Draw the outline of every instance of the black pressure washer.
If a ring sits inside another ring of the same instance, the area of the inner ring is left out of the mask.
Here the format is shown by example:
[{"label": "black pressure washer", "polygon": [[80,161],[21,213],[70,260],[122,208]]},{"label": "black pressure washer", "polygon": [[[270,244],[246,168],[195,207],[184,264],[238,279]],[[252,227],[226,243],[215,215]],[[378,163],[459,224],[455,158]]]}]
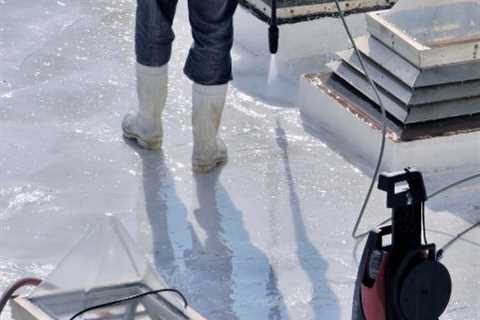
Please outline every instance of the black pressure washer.
[{"label": "black pressure washer", "polygon": [[427,199],[426,191],[422,174],[415,170],[408,169],[404,171],[391,174],[383,174],[379,176],[378,188],[387,192],[387,207],[392,209],[392,224],[381,228],[377,231],[370,231],[359,269],[355,290],[352,317],[353,320],[437,320],[445,310],[450,300],[452,288],[452,281],[449,273],[445,266],[438,261],[435,244],[422,243],[422,222],[424,222],[424,204]]}]

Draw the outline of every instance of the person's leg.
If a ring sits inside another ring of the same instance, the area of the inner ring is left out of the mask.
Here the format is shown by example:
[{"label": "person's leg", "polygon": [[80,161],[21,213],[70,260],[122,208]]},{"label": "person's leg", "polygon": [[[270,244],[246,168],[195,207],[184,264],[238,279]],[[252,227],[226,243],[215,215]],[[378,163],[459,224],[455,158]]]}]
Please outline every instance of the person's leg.
[{"label": "person's leg", "polygon": [[195,172],[204,173],[209,171],[217,166],[226,162],[227,158],[227,149],[225,144],[218,134],[223,110],[226,98],[227,84],[219,85],[206,86],[194,83],[192,90],[192,118],[193,140],[192,167]]},{"label": "person's leg", "polygon": [[189,14],[194,43],[189,53],[184,71],[187,76],[194,82],[203,85],[220,85],[228,83],[232,78],[232,66],[230,53],[233,43],[233,16],[239,0],[189,0]]},{"label": "person's leg", "polygon": [[142,147],[150,149],[157,149],[161,147],[163,137],[162,114],[166,102],[168,87],[168,63],[170,59],[174,34],[172,28],[173,19],[176,11],[177,0],[137,0],[135,47],[137,62],[136,68],[137,84],[137,92],[139,104],[139,109],[137,113],[130,113],[125,116],[122,125],[123,133],[125,137],[135,140]]},{"label": "person's leg", "polygon": [[137,0],[136,22],[135,31],[135,49],[137,62],[145,66],[155,67],[159,67],[168,63],[170,59],[172,48],[172,43],[175,37],[172,26],[178,0]]},{"label": "person's leg", "polygon": [[192,116],[192,121],[194,144],[192,159],[192,166],[195,172],[207,172],[227,160],[227,150],[223,140],[218,137],[218,133],[227,93],[228,83],[232,78],[232,65],[230,52],[233,44],[233,15],[237,6],[237,0],[189,0],[189,7],[190,19],[194,40],[194,44],[190,50],[184,72],[193,81],[192,98],[193,105]]}]

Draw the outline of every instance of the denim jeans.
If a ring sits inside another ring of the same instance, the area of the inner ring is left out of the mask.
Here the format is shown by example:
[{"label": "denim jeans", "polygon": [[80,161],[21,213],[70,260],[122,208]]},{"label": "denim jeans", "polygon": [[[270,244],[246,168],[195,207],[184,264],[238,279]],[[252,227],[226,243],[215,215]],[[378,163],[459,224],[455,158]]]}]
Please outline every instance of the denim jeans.
[{"label": "denim jeans", "polygon": [[[232,64],[230,52],[233,44],[233,16],[239,0],[188,0],[189,16],[194,42],[190,50],[184,69],[185,74],[194,82],[204,85],[218,85],[228,83],[232,78]],[[173,41],[175,37],[172,26],[178,0],[137,0],[135,47],[138,63],[148,66],[161,66],[169,62],[171,55]]]}]

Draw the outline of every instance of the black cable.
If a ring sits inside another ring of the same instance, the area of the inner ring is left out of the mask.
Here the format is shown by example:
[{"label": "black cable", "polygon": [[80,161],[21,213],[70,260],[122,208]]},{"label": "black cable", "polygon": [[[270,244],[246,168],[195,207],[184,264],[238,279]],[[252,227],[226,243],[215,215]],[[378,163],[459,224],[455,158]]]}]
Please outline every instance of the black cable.
[{"label": "black cable", "polygon": [[426,225],[425,208],[425,202],[422,202],[421,211],[422,221],[423,235],[424,245],[428,245],[428,241],[426,233]]},{"label": "black cable", "polygon": [[[437,253],[437,258],[438,260],[442,259],[445,252],[450,247],[462,237],[477,227],[480,226],[480,222],[478,222],[471,226],[460,233],[444,245]],[[440,194],[445,192],[453,188],[473,180],[479,178],[480,178],[480,173],[461,179],[434,192],[428,196],[428,199],[434,198]]]},{"label": "black cable", "polygon": [[73,315],[69,320],[73,320],[79,316],[83,314],[93,310],[112,306],[124,303],[129,301],[138,299],[148,295],[157,294],[165,292],[171,292],[175,293],[180,296],[184,303],[184,308],[188,308],[188,303],[185,297],[179,290],[173,289],[161,289],[159,290],[154,290],[135,295],[129,296],[124,298],[109,302],[93,306],[85,309]]},{"label": "black cable", "polygon": [[430,199],[437,196],[442,193],[460,185],[478,178],[480,178],[480,173],[473,175],[457,181],[449,185],[434,192],[430,195],[429,194],[428,199]]},{"label": "black cable", "polygon": [[480,221],[466,229],[462,232],[460,233],[444,245],[437,253],[437,260],[441,260],[443,257],[446,250],[465,235],[470,232],[474,229],[480,226]]},{"label": "black cable", "polygon": [[357,232],[364,215],[372,194],[383,160],[386,142],[387,124],[387,119],[386,110],[376,85],[375,84],[365,66],[363,58],[356,44],[346,21],[345,17],[338,0],[334,0],[340,17],[348,37],[352,44],[357,57],[358,57],[361,67],[373,90],[377,99],[377,104],[380,106],[382,115],[382,138],[379,155],[371,183],[369,187],[356,222],[351,236],[355,239],[359,239],[363,237],[363,234],[357,235]]}]

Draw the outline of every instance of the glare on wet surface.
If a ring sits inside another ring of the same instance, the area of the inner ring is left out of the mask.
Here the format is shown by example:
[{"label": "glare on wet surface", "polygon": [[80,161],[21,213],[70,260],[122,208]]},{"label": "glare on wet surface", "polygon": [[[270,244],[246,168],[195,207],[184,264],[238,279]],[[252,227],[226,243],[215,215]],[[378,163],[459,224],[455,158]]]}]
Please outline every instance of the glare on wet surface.
[{"label": "glare on wet surface", "polygon": [[[57,1],[0,0],[0,266],[0,290],[16,279],[26,275],[45,276],[80,237],[95,226],[100,216],[109,213],[117,215],[169,284],[182,290],[196,309],[210,319],[349,319],[356,270],[355,243],[350,237],[351,228],[369,182],[368,171],[359,159],[352,165],[323,142],[324,133],[314,135],[305,127],[294,104],[296,82],[285,78],[278,99],[270,99],[266,86],[270,57],[255,56],[237,46],[234,50],[236,80],[232,83],[221,130],[230,150],[230,161],[223,169],[204,176],[192,176],[190,161],[192,146],[190,118],[190,84],[181,71],[191,40],[184,2],[180,3],[175,25],[177,38],[171,63],[170,90],[164,119],[166,136],[163,152],[142,151],[121,138],[120,125],[123,114],[136,106],[134,85],[133,24],[135,5],[133,1],[81,0]],[[480,232],[474,231],[450,250],[445,259],[455,281],[454,298],[444,319],[477,319],[480,307],[479,290]],[[443,244],[457,232],[479,219],[478,184],[471,184],[435,199],[428,207],[430,239]],[[368,227],[387,216],[383,195],[376,192],[365,223]],[[452,173],[432,173],[427,178],[428,188],[433,190],[474,170]],[[4,313],[1,320],[11,320],[10,313]]]}]

